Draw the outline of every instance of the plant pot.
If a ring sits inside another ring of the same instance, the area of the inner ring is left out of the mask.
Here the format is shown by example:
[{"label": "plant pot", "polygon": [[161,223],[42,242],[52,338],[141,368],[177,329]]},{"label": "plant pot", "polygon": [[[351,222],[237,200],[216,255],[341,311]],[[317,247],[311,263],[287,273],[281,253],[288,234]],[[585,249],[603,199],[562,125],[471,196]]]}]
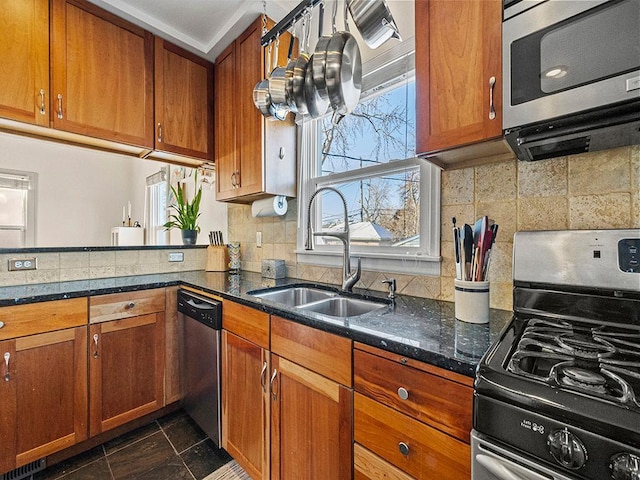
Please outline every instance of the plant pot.
[{"label": "plant pot", "polygon": [[196,243],[198,233],[197,230],[181,230],[183,243],[185,245],[195,245]]}]

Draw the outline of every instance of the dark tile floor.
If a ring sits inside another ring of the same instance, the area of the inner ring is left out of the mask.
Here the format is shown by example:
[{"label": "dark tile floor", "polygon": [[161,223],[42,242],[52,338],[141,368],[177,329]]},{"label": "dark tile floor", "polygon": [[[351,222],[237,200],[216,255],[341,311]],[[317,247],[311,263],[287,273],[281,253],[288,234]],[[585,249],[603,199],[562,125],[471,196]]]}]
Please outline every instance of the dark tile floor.
[{"label": "dark tile floor", "polygon": [[230,456],[224,450],[218,449],[206,434],[181,410],[149,424],[56,465],[50,467],[34,475],[34,480],[184,480],[201,480],[231,460]]}]

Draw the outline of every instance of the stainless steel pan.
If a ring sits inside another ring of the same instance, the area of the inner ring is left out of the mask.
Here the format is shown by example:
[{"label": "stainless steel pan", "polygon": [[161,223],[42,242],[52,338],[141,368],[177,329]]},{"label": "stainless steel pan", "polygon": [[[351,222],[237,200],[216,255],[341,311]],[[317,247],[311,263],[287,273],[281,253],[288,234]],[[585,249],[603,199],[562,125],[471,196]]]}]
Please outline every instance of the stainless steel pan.
[{"label": "stainless steel pan", "polygon": [[[266,78],[257,83],[253,91],[253,98],[254,104],[264,117],[268,118],[272,117],[272,108],[271,99],[268,88],[269,86],[268,73]],[[267,50],[267,57],[266,68],[271,70],[271,55],[272,47],[270,44]]]},{"label": "stainless steel pan", "polygon": [[400,34],[385,0],[345,0],[354,22],[366,44],[372,49],[376,49],[389,39],[394,38],[401,40]]},{"label": "stainless steel pan", "polygon": [[333,34],[328,44],[325,63],[325,82],[331,106],[335,112],[345,115],[351,112],[358,104],[361,92],[362,72],[361,55],[356,39],[349,33],[345,6],[345,31],[337,32]]},{"label": "stainless steel pan", "polygon": [[[313,81],[318,94],[323,100],[328,101],[328,93],[325,80],[325,68],[328,44],[332,37],[332,35],[322,35],[323,10],[321,9],[319,19],[319,36],[313,55]],[[332,25],[332,33],[336,33],[335,19],[337,4],[337,0],[334,6]],[[319,8],[323,9],[323,4],[321,3]]]},{"label": "stainless steel pan", "polygon": [[292,110],[303,115],[308,113],[308,110],[304,93],[305,78],[307,66],[310,58],[309,49],[309,39],[310,27],[309,23],[311,19],[311,15],[304,15],[302,26],[301,49],[302,51],[296,59],[294,65],[292,77],[288,79],[287,88],[289,103]]}]

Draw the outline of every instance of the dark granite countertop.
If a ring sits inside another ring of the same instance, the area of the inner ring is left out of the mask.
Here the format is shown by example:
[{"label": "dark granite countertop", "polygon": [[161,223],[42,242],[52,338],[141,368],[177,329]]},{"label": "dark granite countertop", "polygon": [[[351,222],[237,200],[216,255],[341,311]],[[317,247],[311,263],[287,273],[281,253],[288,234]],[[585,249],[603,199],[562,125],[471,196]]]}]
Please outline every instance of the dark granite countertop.
[{"label": "dark granite countertop", "polygon": [[[243,272],[238,275],[220,272],[189,271],[185,272],[135,276],[53,283],[0,287],[0,306],[14,305],[45,301],[180,285],[187,285],[249,306],[329,332],[468,376],[473,376],[478,362],[511,318],[511,311],[491,310],[489,324],[473,324],[459,321],[454,318],[454,303],[399,295],[394,305],[357,317],[338,320],[310,312],[295,311],[287,307],[249,295],[248,291],[297,283],[311,283],[291,278],[275,280],[262,278],[259,273]],[[368,297],[386,298],[384,293],[355,288],[355,293]]]}]

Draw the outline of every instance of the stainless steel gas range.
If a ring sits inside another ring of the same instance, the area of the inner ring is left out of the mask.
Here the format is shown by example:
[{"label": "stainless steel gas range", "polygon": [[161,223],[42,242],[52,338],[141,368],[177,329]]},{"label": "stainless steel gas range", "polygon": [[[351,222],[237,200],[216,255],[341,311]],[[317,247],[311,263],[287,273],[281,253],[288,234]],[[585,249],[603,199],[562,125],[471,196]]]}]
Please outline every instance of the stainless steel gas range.
[{"label": "stainless steel gas range", "polygon": [[640,480],[640,229],[623,230],[520,232],[514,238],[514,318],[499,340],[482,359],[476,375],[472,440],[472,480]]}]

